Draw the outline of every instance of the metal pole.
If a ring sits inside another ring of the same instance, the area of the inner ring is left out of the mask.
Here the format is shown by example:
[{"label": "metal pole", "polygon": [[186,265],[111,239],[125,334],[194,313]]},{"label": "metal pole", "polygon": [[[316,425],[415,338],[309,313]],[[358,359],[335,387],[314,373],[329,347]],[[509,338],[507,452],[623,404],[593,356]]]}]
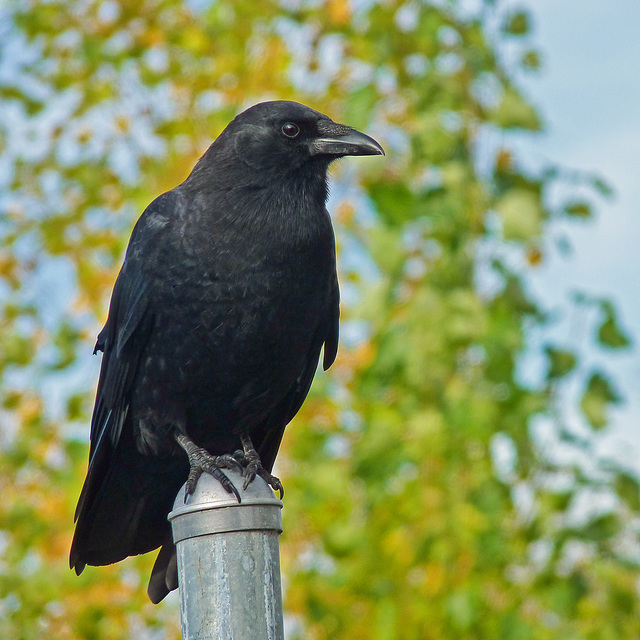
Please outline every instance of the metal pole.
[{"label": "metal pole", "polygon": [[217,480],[205,473],[200,477],[195,491],[185,506],[183,501],[184,487],[180,492],[169,515],[176,544],[182,632],[183,640],[284,640],[278,535],[282,532],[281,503],[264,480],[258,477],[243,491],[243,478],[237,471],[224,471],[238,489],[242,499],[241,503],[225,491]]}]

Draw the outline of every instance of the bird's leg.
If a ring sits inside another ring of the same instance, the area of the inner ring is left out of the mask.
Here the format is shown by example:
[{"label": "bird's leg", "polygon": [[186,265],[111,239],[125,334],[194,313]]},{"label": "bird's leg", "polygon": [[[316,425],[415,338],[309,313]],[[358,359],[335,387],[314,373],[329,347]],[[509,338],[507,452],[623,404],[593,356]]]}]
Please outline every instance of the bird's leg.
[{"label": "bird's leg", "polygon": [[254,479],[258,475],[266,481],[274,490],[279,492],[281,500],[284,494],[284,489],[280,480],[268,472],[262,465],[259,455],[253,445],[249,436],[245,433],[241,433],[241,441],[244,452],[244,474],[245,478],[243,486],[245,490]]},{"label": "bird's leg", "polygon": [[227,492],[235,495],[239,504],[241,501],[240,493],[221,469],[237,469],[242,470],[242,466],[236,458],[230,455],[214,456],[204,449],[198,446],[184,434],[176,434],[175,439],[187,454],[190,466],[190,472],[186,483],[184,501],[194,492],[198,480],[204,471],[217,479]]}]

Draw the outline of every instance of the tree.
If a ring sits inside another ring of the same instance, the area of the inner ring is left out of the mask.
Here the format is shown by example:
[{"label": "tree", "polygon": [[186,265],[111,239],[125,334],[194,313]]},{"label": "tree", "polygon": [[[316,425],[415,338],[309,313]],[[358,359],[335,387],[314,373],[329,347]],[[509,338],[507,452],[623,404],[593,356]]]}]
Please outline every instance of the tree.
[{"label": "tree", "polygon": [[[593,434],[607,425],[607,407],[620,399],[606,368],[585,372],[582,354],[544,338],[553,316],[527,288],[527,273],[550,253],[549,230],[557,219],[589,217],[595,195],[608,189],[598,178],[577,177],[594,191],[590,199],[549,205],[548,190],[575,180],[574,174],[552,165],[536,173],[525,170],[511,143],[511,132],[539,132],[541,119],[517,87],[518,74],[538,69],[538,54],[530,48],[528,15],[488,0],[474,14],[461,3],[243,0],[181,3],[170,0],[142,0],[137,3],[54,0],[10,3],[4,10],[0,55],[6,70],[0,88],[3,132],[0,166],[3,247],[0,253],[1,301],[2,503],[3,563],[0,575],[0,630],[4,636],[73,638],[178,637],[177,612],[173,605],[151,606],[143,592],[152,558],[139,558],[74,577],[65,565],[75,502],[86,467],[88,422],[97,362],[87,361],[132,224],[149,200],[179,182],[226,122],[245,105],[275,97],[300,100],[382,139],[389,153],[384,161],[337,169],[333,203],[341,261],[343,337],[339,358],[330,375],[320,376],[304,409],[288,430],[278,467],[287,487],[283,554],[290,636],[309,638],[613,638],[638,636],[638,543],[635,527],[640,501],[637,477],[597,456]],[[588,307],[600,315],[592,333],[605,352],[629,346],[610,303],[584,294],[559,311]],[[534,384],[521,376],[532,335],[542,340],[546,371]],[[569,383],[582,385],[583,428],[576,431],[561,408]],[[551,425],[552,448],[541,443],[539,424]]]}]

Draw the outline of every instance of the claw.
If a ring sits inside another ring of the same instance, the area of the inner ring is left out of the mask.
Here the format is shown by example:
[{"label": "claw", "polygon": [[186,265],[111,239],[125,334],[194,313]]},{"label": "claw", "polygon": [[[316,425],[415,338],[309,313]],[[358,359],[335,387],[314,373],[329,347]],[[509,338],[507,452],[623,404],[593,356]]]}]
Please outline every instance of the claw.
[{"label": "claw", "polygon": [[186,504],[188,497],[194,493],[197,482],[203,472],[202,468],[195,466],[190,466],[189,476],[185,485],[184,503]]},{"label": "claw", "polygon": [[244,452],[235,451],[234,458],[240,453],[242,454],[242,463],[244,467],[243,473],[244,477],[243,490],[247,488],[255,478],[257,474],[270,485],[274,491],[278,491],[281,500],[284,495],[284,489],[281,481],[266,470],[262,465],[259,455],[255,449],[249,437],[244,432],[241,436],[241,441],[243,446]]},{"label": "claw", "polygon": [[244,471],[244,475],[243,490],[246,490],[250,483],[255,479],[257,472],[257,465],[255,461],[250,461]]},{"label": "claw", "polygon": [[233,494],[239,503],[241,503],[241,497],[236,487],[222,470],[224,468],[242,470],[242,465],[234,456],[226,454],[219,456],[214,456],[201,447],[197,447],[189,438],[181,434],[176,436],[176,440],[188,455],[190,466],[189,475],[185,487],[184,503],[186,503],[189,496],[193,494],[198,480],[204,471],[218,480],[227,493]]}]

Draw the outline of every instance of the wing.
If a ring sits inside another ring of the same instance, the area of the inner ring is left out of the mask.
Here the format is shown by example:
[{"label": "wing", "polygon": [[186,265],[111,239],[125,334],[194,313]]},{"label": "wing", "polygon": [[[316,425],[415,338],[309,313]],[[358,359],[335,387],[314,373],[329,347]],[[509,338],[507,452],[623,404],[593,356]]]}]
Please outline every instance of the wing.
[{"label": "wing", "polygon": [[[158,253],[162,237],[161,231],[169,222],[169,210],[175,206],[175,196],[170,191],[151,203],[140,218],[133,231],[123,266],[118,276],[112,295],[107,322],[98,337],[94,352],[102,351],[103,355],[94,409],[91,424],[89,469],[76,510],[75,518],[78,524],[72,547],[72,560],[82,556],[82,542],[86,537],[85,516],[101,508],[96,499],[106,491],[105,487],[114,463],[114,452],[128,423],[129,396],[141,356],[153,329],[154,320],[151,305],[152,296],[150,279],[145,273],[146,262]],[[134,446],[131,434],[127,434],[127,446]]]},{"label": "wing", "polygon": [[127,396],[150,328],[148,288],[142,274],[132,265],[125,263],[117,279],[112,296],[108,320],[98,337],[94,352],[103,351],[101,368],[91,426],[90,466],[96,452],[106,436],[112,446],[117,445],[128,408]]},{"label": "wing", "polygon": [[330,290],[329,301],[326,307],[323,320],[320,324],[306,361],[305,367],[277,410],[272,416],[260,441],[254,443],[259,454],[264,468],[271,471],[280,446],[286,425],[290,422],[300,409],[309,392],[317,368],[320,349],[324,348],[323,361],[323,369],[327,370],[334,362],[337,354],[339,335],[339,289],[337,276],[334,270]]},{"label": "wing", "polygon": [[[326,371],[334,362],[337,354],[339,338],[339,320],[340,310],[339,306],[340,300],[339,287],[336,272],[333,272],[332,282],[329,307],[323,340],[324,344],[323,363],[323,369]],[[334,251],[334,264],[335,262],[335,249]]]}]

